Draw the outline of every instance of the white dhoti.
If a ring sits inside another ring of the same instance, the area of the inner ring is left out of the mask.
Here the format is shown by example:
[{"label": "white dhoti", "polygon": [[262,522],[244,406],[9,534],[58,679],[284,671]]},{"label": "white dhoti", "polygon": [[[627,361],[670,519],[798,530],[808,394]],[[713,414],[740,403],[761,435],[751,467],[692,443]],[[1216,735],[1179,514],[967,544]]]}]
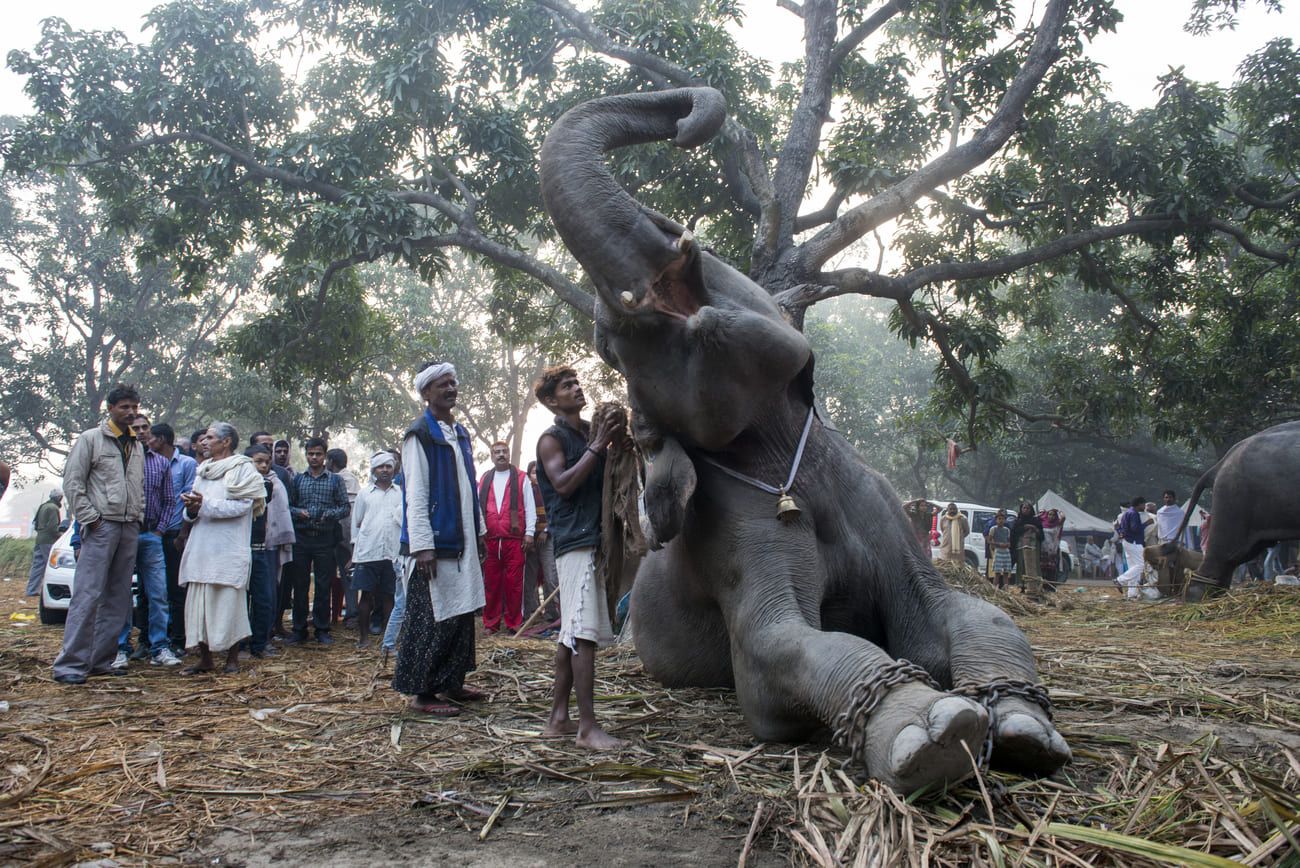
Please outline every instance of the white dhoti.
[{"label": "white dhoti", "polygon": [[186,648],[194,648],[204,642],[212,652],[225,651],[252,635],[247,608],[247,593],[245,589],[229,585],[189,582],[185,606]]},{"label": "white dhoti", "polygon": [[1145,563],[1142,546],[1124,541],[1122,544],[1128,568],[1116,578],[1116,582],[1126,589],[1126,596],[1131,599],[1137,599],[1139,595],[1139,587],[1142,583]]},{"label": "white dhoti", "polygon": [[559,555],[556,560],[560,592],[561,624],[558,642],[576,651],[576,640],[581,639],[595,643],[602,648],[614,643],[605,593],[595,578],[595,548],[582,548]]}]

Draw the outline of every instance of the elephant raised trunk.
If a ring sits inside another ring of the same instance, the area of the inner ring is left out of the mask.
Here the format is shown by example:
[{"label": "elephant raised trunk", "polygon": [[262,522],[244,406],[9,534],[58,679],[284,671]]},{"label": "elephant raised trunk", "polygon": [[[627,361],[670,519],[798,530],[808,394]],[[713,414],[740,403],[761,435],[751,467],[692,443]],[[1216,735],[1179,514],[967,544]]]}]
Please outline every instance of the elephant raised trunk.
[{"label": "elephant raised trunk", "polygon": [[[619,147],[671,139],[678,147],[691,148],[709,140],[725,121],[726,109],[722,94],[711,88],[690,88],[671,91],[613,96],[587,102],[564,115],[549,132],[539,159],[543,200],[564,242],[589,274],[609,311],[621,314],[641,313],[648,293],[664,273],[684,263],[691,236],[684,227],[640,205],[620,187],[604,164],[604,153]],[[678,282],[672,281],[673,290],[661,291],[655,301],[660,312],[688,316],[706,301],[682,291]]]},{"label": "elephant raised trunk", "polygon": [[1038,772],[1051,771],[1069,758],[1069,748],[1052,727],[1028,642],[1002,611],[949,588],[918,552],[898,497],[883,478],[866,468],[847,442],[812,413],[813,354],[804,336],[787,322],[767,291],[702,247],[682,226],[636,203],[604,168],[603,153],[611,148],[664,138],[686,147],[708,139],[723,122],[724,103],[717,91],[703,88],[603,98],[575,108],[556,123],[542,150],[541,172],[544,203],[564,241],[597,286],[596,345],[605,359],[626,376],[638,440],[652,457],[643,493],[656,544],[636,575],[631,614],[638,652],[649,674],[671,685],[734,686],[747,721],[760,739],[801,739],[829,727],[873,775],[902,790],[942,785],[970,774],[972,753]]}]

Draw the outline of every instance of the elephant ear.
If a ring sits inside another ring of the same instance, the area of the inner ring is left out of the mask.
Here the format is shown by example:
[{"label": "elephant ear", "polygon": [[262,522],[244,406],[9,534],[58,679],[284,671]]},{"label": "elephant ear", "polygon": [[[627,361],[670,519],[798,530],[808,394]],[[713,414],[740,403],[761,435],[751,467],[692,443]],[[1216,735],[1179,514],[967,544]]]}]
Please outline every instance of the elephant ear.
[{"label": "elephant ear", "polygon": [[652,533],[647,541],[651,549],[657,550],[680,533],[684,525],[689,503],[697,486],[697,475],[693,463],[677,439],[672,437],[664,437],[658,453],[654,455],[647,471],[644,493],[645,508]]}]

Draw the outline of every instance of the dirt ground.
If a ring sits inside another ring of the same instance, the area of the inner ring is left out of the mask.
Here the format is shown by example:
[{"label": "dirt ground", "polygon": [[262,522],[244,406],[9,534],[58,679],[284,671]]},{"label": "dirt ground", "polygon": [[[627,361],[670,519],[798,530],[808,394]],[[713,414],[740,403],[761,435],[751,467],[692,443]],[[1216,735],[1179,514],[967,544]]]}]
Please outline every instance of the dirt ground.
[{"label": "dirt ground", "polygon": [[1048,781],[990,773],[952,791],[907,801],[857,778],[827,744],[779,745],[756,743],[727,691],[666,690],[647,679],[629,649],[611,649],[599,662],[598,713],[630,745],[615,754],[591,754],[538,736],[550,697],[550,644],[542,640],[481,639],[474,683],[490,692],[491,701],[451,721],[411,715],[386,683],[392,664],[354,647],[354,634],[339,629],[335,646],[295,648],[270,661],[248,661],[240,675],[187,677],[136,662],[129,675],[66,688],[49,677],[62,629],[39,625],[18,579],[0,586],[0,773],[0,863],[33,865],[181,863],[218,865],[379,864],[394,862],[487,866],[735,864],[850,864],[1035,864],[1298,864],[1300,817],[1300,594],[1282,589],[1243,597],[1234,613],[1171,603],[1127,604],[1106,588],[1064,589],[1045,607],[1005,602],[1029,634],[1075,762]]}]

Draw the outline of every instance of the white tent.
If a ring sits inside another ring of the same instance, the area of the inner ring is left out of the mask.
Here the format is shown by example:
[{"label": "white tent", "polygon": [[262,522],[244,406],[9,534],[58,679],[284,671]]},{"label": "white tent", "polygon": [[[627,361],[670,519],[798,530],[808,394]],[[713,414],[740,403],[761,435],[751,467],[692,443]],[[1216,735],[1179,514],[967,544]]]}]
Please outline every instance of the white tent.
[{"label": "white tent", "polygon": [[[1207,515],[1210,511],[1204,503],[1205,499],[1203,495],[1201,501],[1196,508],[1192,510],[1192,514],[1188,524],[1188,528],[1200,528],[1205,520],[1201,514],[1203,510]],[[1187,513],[1190,502],[1190,497],[1182,506],[1185,515]]]},{"label": "white tent", "polygon": [[1075,534],[1086,533],[1102,535],[1107,538],[1114,532],[1113,523],[1096,517],[1086,512],[1079,507],[1069,502],[1057,493],[1049,489],[1038,499],[1037,508],[1040,512],[1051,509],[1055,509],[1065,516],[1064,532]]}]

